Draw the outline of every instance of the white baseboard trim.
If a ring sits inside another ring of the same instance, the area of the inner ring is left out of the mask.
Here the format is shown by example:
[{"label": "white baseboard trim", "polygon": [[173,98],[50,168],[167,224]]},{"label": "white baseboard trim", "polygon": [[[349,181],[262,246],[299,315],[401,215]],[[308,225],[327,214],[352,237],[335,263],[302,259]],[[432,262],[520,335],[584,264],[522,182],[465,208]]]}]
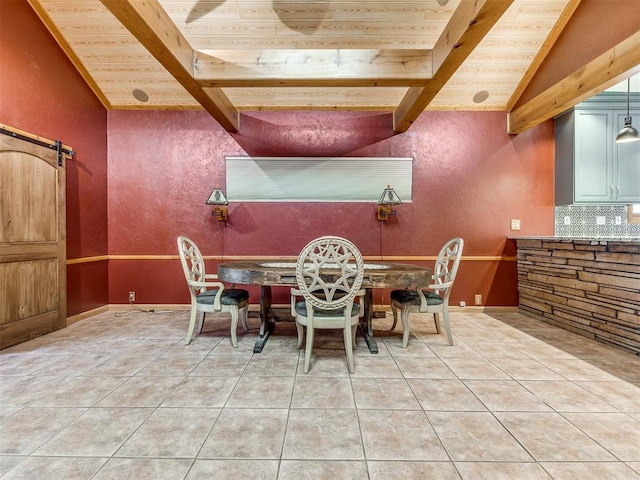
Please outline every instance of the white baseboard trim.
[{"label": "white baseboard trim", "polygon": [[[65,326],[69,326],[79,321],[99,315],[108,311],[121,312],[136,309],[152,313],[162,311],[190,311],[190,304],[134,304],[134,306],[127,304],[108,304],[67,318]],[[450,306],[449,309],[451,313],[466,313],[518,313],[518,306],[467,306],[463,307],[455,306]],[[374,312],[382,311],[391,313],[391,309],[389,305],[374,305]],[[248,307],[250,312],[259,312],[259,304],[252,304]],[[289,304],[273,304],[271,307],[285,309],[290,308]]]},{"label": "white baseboard trim", "polygon": [[86,311],[76,315],[71,316],[66,318],[66,326],[69,326],[77,322],[97,315],[109,311],[109,305],[104,305],[91,310]]},{"label": "white baseboard trim", "polygon": [[153,310],[154,312],[171,310],[172,311],[190,310],[190,304],[137,304],[108,304],[108,311],[114,311],[119,312],[131,310],[136,309],[147,311],[147,312]]}]

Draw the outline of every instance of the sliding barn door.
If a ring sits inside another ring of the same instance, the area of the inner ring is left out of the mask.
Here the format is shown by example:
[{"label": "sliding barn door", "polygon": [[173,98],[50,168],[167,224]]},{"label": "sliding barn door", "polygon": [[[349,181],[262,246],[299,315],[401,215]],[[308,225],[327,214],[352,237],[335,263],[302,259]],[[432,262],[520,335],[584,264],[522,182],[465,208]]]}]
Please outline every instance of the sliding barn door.
[{"label": "sliding barn door", "polygon": [[56,151],[5,135],[0,133],[0,349],[25,341],[64,327],[66,322],[65,168],[59,166]]}]

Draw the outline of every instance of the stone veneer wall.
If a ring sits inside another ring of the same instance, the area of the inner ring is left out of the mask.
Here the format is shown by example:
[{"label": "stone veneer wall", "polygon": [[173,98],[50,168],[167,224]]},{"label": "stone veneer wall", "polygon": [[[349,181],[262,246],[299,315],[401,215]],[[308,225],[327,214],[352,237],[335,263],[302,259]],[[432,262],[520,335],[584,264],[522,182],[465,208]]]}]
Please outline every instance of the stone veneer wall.
[{"label": "stone veneer wall", "polygon": [[627,349],[640,355],[640,241],[625,241],[553,238],[517,238],[518,289],[519,293],[519,311],[526,315],[555,325],[570,331]]}]

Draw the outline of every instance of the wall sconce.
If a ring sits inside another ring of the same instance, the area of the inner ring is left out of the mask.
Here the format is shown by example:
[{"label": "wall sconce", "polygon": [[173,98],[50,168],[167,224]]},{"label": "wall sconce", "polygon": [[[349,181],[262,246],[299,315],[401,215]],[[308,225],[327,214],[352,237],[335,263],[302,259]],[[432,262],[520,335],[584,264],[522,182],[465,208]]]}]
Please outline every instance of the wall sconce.
[{"label": "wall sconce", "polygon": [[227,206],[229,203],[224,193],[219,187],[215,187],[206,202],[207,205],[215,205],[215,207],[212,211],[212,215],[219,221],[227,222],[228,218]]},{"label": "wall sconce", "polygon": [[387,188],[385,188],[377,204],[377,216],[378,220],[384,221],[388,220],[390,215],[396,215],[396,211],[393,207],[402,203],[400,198],[390,185],[387,185]]}]

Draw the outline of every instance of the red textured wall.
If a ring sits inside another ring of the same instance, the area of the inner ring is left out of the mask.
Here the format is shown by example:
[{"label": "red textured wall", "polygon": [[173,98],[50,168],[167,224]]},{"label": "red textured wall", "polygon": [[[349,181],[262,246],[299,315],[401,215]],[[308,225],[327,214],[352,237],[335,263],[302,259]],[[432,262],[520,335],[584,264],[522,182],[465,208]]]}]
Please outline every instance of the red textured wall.
[{"label": "red textured wall", "polygon": [[[464,260],[451,300],[471,302],[475,293],[482,293],[489,305],[517,305],[515,261],[495,261],[489,257],[515,255],[515,250],[508,240],[511,218],[522,220],[521,235],[552,235],[554,212],[553,189],[553,125],[550,121],[518,136],[507,135],[504,112],[425,112],[406,134],[392,135],[389,114],[334,112],[258,112],[243,114],[239,134],[229,135],[204,112],[155,112],[109,111],[109,254],[114,255],[176,255],[175,237],[183,233],[193,238],[207,256],[296,255],[308,241],[320,235],[335,234],[352,239],[366,256],[415,256],[436,255],[441,245],[454,235],[465,238],[465,256],[490,258]],[[413,202],[398,206],[398,215],[385,223],[377,222],[374,203],[232,203],[229,208],[230,220],[226,228],[211,217],[210,208],[203,204],[214,185],[224,185],[226,155],[280,156],[410,156],[414,158]],[[177,261],[128,259],[110,261],[110,303],[125,303],[128,290],[135,290],[140,303],[182,303],[188,301],[186,287]],[[378,292],[376,303],[386,303],[385,292]]]},{"label": "red textured wall", "polygon": [[[451,300],[470,302],[474,293],[482,293],[489,305],[517,305],[515,262],[490,260],[495,256],[516,254],[508,240],[510,218],[522,219],[522,234],[544,235],[553,233],[553,127],[550,121],[514,138],[507,135],[505,113],[431,112],[423,114],[406,134],[392,136],[390,115],[375,113],[312,112],[267,112],[243,114],[239,135],[229,135],[204,112],[155,112],[111,111],[108,115],[24,0],[1,0],[0,13],[0,122],[74,146],[76,157],[67,164],[68,259],[105,255],[176,255],[175,237],[180,234],[192,235],[207,255],[295,255],[309,239],[331,232],[353,239],[366,256],[434,256],[443,242],[456,234],[466,239],[465,256]],[[375,219],[374,204],[264,204],[240,203],[230,205],[231,220],[226,228],[214,220],[204,202],[213,185],[224,184],[224,155],[372,156],[414,157],[414,202],[400,205],[398,215],[383,225]],[[139,303],[185,303],[188,295],[177,260],[122,260],[68,265],[69,316],[108,303],[125,303],[129,289],[136,291]],[[385,292],[376,292],[376,302],[385,303]]]},{"label": "red textured wall", "polygon": [[[76,258],[105,255],[107,251],[106,134],[106,111],[66,57],[28,3],[22,0],[1,0],[0,5],[0,123],[53,140],[58,139],[75,149],[74,159],[67,162],[67,258]],[[97,263],[68,265],[68,315],[73,315],[106,304],[108,300],[107,261]]]}]

